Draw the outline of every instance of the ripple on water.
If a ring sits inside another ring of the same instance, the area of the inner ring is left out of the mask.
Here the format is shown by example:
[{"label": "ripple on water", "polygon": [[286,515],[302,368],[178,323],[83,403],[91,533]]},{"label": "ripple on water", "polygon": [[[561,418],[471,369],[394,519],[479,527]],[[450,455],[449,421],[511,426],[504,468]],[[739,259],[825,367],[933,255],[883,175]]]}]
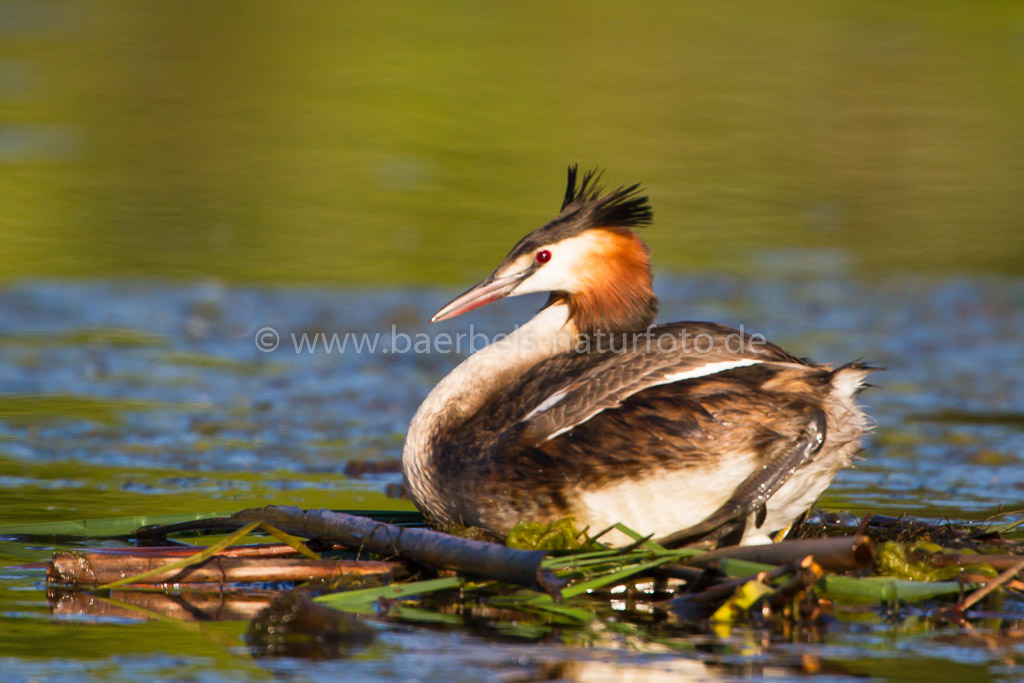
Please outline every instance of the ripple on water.
[{"label": "ripple on water", "polygon": [[[17,522],[193,510],[228,510],[274,502],[313,507],[394,507],[382,491],[401,477],[392,467],[366,466],[365,462],[397,461],[408,420],[429,388],[468,353],[393,353],[294,349],[292,334],[379,333],[386,344],[391,334],[493,335],[528,317],[542,302],[532,297],[506,301],[440,327],[425,322],[451,291],[343,291],[180,286],[140,283],[29,283],[0,291],[0,387],[0,492],[0,520]],[[799,354],[839,362],[861,358],[886,366],[864,398],[878,425],[857,468],[841,472],[823,502],[833,508],[979,519],[1021,500],[1024,439],[1019,407],[1024,405],[1024,283],[1015,280],[899,278],[868,283],[808,273],[798,278],[755,283],[727,277],[657,279],[663,319],[711,319],[761,332]],[[615,633],[581,648],[563,645],[508,643],[468,635],[401,628],[382,633],[369,652],[348,661],[346,673],[373,678],[443,676],[455,671],[469,680],[495,676],[572,677],[659,677],[741,675],[757,660],[769,671],[800,670],[805,657],[816,657],[822,673],[834,676],[899,674],[905,654],[912,653],[914,672],[969,679],[991,665],[996,654],[912,633],[913,614],[900,621],[900,641],[875,612],[851,612],[830,626],[826,642],[759,650],[759,635],[737,631],[730,640],[708,640],[697,650],[668,655],[651,644],[626,657]],[[131,671],[135,662],[150,675],[202,670],[225,650],[149,621],[126,633],[123,624],[98,624],[65,633],[66,653],[110,653],[93,671]],[[45,622],[41,571],[12,569],[14,578],[0,582],[0,600],[7,623]],[[51,676],[81,670],[77,654],[42,664],[22,652],[2,660],[16,674]],[[337,665],[279,660],[260,665],[278,673],[334,674]],[[269,354],[256,347],[256,330],[275,327],[281,345]],[[6,544],[21,562],[43,560],[52,549]],[[242,668],[243,679],[258,670]]]},{"label": "ripple on water", "polygon": [[[510,300],[442,326],[427,326],[428,316],[451,292],[232,288],[215,285],[188,285],[42,282],[11,287],[0,294],[0,315],[6,322],[0,345],[0,453],[25,462],[71,461],[103,466],[235,472],[278,469],[299,473],[342,472],[346,459],[397,458],[407,421],[434,382],[483,340],[527,318],[539,303],[533,296]],[[1022,483],[1016,475],[1024,445],[1020,406],[1024,405],[1024,286],[1019,280],[895,278],[869,283],[810,274],[755,283],[731,277],[657,278],[663,319],[713,319],[764,333],[797,353],[832,362],[862,358],[887,367],[864,398],[878,426],[859,469],[841,473],[829,494],[830,503],[858,506],[858,499],[897,500],[911,510],[948,508],[952,516],[982,514],[999,504],[1020,500]],[[382,353],[398,333],[413,342],[443,333],[464,341],[459,353]],[[336,343],[328,352],[326,340],[361,334],[376,335],[376,352]],[[281,342],[272,353],[257,349],[254,334],[273,326]],[[296,347],[304,336],[321,339],[316,348]]]}]

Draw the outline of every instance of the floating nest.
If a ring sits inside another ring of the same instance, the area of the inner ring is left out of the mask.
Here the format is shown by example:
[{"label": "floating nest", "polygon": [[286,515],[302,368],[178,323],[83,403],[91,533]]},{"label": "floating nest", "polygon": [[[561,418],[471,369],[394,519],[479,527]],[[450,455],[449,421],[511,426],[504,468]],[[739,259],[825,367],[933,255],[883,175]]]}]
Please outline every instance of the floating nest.
[{"label": "floating nest", "polygon": [[[55,613],[98,616],[157,616],[188,620],[249,619],[248,640],[257,655],[337,656],[347,648],[367,642],[374,635],[358,615],[531,638],[569,630],[582,636],[611,627],[637,629],[641,638],[670,629],[718,631],[747,623],[787,634],[825,628],[836,608],[887,611],[902,604],[920,603],[936,621],[960,624],[997,613],[1009,621],[1024,620],[1024,604],[1015,597],[1024,586],[1016,577],[1024,567],[1024,544],[1018,538],[1019,522],[961,523],[815,512],[792,529],[787,539],[767,546],[666,549],[624,527],[617,528],[637,540],[626,548],[612,548],[574,529],[570,519],[547,525],[524,525],[504,544],[427,529],[418,513],[312,510],[268,506],[219,517],[142,527],[125,534],[74,528],[76,538],[122,536],[124,546],[56,551],[47,573],[48,597]],[[30,526],[1,528],[0,534],[64,536],[56,526],[34,529]]]}]

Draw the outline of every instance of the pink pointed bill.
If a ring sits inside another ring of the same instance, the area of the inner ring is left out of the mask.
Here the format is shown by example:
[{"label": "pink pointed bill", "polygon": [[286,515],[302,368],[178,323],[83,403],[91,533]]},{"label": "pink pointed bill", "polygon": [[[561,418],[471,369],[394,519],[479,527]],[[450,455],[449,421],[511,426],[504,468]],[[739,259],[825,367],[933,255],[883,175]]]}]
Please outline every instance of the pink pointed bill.
[{"label": "pink pointed bill", "polygon": [[436,322],[456,317],[504,297],[511,293],[524,278],[526,273],[496,278],[488,278],[457,297],[442,308],[431,318],[431,322]]}]

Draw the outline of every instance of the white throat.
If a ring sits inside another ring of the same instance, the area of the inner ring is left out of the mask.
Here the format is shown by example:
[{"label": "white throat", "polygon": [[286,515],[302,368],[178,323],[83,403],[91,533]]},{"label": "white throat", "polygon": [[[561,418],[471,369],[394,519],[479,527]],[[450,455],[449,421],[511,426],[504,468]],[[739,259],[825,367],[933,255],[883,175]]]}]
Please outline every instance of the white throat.
[{"label": "white throat", "polygon": [[407,488],[413,499],[421,509],[432,509],[431,500],[442,493],[443,482],[436,481],[430,463],[438,434],[457,428],[476,413],[482,406],[524,372],[545,359],[570,349],[575,341],[576,329],[568,321],[569,313],[566,304],[555,304],[544,309],[525,324],[473,354],[461,363],[432,389],[411,421],[403,449],[403,469]]}]

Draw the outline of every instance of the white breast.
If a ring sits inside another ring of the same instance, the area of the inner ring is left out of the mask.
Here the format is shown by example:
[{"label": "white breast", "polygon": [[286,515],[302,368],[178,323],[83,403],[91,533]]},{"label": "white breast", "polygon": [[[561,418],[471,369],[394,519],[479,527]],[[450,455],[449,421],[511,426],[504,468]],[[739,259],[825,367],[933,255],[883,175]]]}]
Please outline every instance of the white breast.
[{"label": "white breast", "polygon": [[[601,488],[583,492],[576,503],[574,512],[578,526],[589,526],[589,533],[594,534],[619,522],[644,536],[652,534],[657,538],[697,524],[714,512],[729,499],[737,483],[742,481],[750,474],[754,453],[739,454],[715,467],[696,467],[669,472],[661,471],[644,477],[625,479]],[[600,540],[615,544],[625,544],[633,539],[614,531]]]}]

